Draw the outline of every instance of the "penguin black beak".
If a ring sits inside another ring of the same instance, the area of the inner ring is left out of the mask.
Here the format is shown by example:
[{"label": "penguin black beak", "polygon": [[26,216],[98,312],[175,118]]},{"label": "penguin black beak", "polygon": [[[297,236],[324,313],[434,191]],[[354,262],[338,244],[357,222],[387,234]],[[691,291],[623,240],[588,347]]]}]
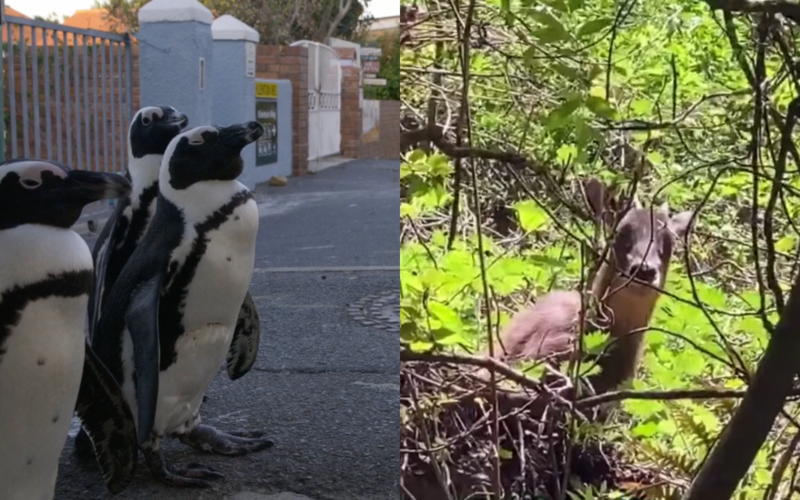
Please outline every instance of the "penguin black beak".
[{"label": "penguin black beak", "polygon": [[180,131],[187,126],[188,122],[188,117],[181,113],[177,112],[166,117],[162,122],[166,126],[170,127],[173,126],[177,126]]},{"label": "penguin black beak", "polygon": [[246,146],[254,142],[264,134],[264,130],[261,124],[256,121],[253,121],[219,128],[219,140],[224,144],[232,149],[241,151]]},{"label": "penguin black beak", "polygon": [[125,177],[116,174],[95,172],[80,170],[71,170],[67,173],[67,177],[63,188],[65,197],[86,204],[94,202],[99,200],[124,197],[129,195],[131,191],[131,184]]}]

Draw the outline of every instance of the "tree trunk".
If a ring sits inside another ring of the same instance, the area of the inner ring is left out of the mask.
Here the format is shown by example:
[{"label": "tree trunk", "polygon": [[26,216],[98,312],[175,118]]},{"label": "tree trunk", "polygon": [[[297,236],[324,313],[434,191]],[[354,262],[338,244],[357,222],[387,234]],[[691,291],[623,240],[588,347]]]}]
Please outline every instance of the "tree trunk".
[{"label": "tree trunk", "polygon": [[718,443],[710,453],[683,500],[727,500],[732,496],[773,426],[775,420],[792,388],[794,377],[800,367],[800,274],[797,274],[788,301],[762,359],[748,387],[746,394],[734,416],[724,430]]}]

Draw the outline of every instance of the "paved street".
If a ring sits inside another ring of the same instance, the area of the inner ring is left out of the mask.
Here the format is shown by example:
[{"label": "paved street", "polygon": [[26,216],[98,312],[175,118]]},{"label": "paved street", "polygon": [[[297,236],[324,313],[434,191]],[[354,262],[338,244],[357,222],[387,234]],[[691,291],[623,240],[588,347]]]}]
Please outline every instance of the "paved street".
[{"label": "paved street", "polygon": [[370,161],[358,160],[302,178],[290,178],[287,187],[261,187],[256,194],[262,216],[258,235],[256,268],[250,288],[260,310],[262,334],[259,357],[251,373],[232,383],[223,369],[212,384],[201,412],[204,421],[223,430],[246,428],[267,431],[277,444],[271,449],[244,457],[222,457],[195,452],[178,441],[164,443],[167,460],[200,462],[219,469],[227,476],[208,490],[183,490],[164,486],[155,480],[140,457],[138,476],[127,490],[114,498],[107,494],[98,468],[72,457],[73,441],[69,437],[62,459],[55,500],[110,498],[129,499],[164,499],[299,500],[306,497],[316,500],[398,499],[399,417],[398,405],[399,327],[399,161]]}]

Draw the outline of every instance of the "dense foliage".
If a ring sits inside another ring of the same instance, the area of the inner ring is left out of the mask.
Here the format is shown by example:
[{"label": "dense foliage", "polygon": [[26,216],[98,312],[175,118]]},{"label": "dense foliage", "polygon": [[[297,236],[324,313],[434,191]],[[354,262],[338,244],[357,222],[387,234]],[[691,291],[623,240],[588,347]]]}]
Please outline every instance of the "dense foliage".
[{"label": "dense foliage", "polygon": [[[330,36],[353,40],[368,24],[372,17],[362,16],[367,0],[253,0],[243,1],[221,0],[199,0],[217,16],[230,14],[258,31],[263,44],[287,44],[294,41],[306,39],[323,42]],[[94,7],[108,10],[108,18],[113,30],[121,32],[127,31],[134,32],[138,31],[138,9],[150,0],[95,0]]]},{"label": "dense foliage", "polygon": [[[695,0],[656,2],[593,0],[491,0],[475,3],[422,0],[416,17],[408,22],[400,57],[405,121],[425,132],[402,164],[401,340],[408,359],[439,353],[476,354],[487,345],[487,329],[495,337],[514,311],[552,289],[577,289],[592,269],[591,248],[599,247],[590,225],[577,214],[577,181],[591,175],[636,191],[645,204],[668,202],[673,211],[696,210],[696,225],[688,246],[677,248],[666,287],[653,318],[635,392],[664,391],[664,398],[622,400],[622,411],[609,424],[586,431],[621,446],[628,461],[651,466],[669,475],[662,484],[613,489],[598,485],[572,485],[569,498],[625,498],[634,490],[653,499],[682,495],[733,413],[766,348],[798,267],[799,157],[792,143],[793,100],[799,95],[796,25],[781,16],[711,10],[708,3]],[[738,489],[738,499],[790,498],[797,484],[798,407],[789,401]],[[605,341],[599,334],[584,339],[588,351]],[[403,426],[410,426],[419,415],[403,410]],[[670,397],[677,389],[695,391],[688,397]],[[533,379],[543,373],[540,367],[525,372]],[[431,453],[431,459],[447,462],[450,458]],[[499,449],[500,461],[511,457]]]},{"label": "dense foliage", "polygon": [[400,46],[398,34],[390,33],[385,35],[379,40],[379,44],[382,50],[380,60],[380,70],[377,76],[386,80],[386,86],[365,86],[364,91],[364,97],[368,99],[391,100],[400,100]]}]

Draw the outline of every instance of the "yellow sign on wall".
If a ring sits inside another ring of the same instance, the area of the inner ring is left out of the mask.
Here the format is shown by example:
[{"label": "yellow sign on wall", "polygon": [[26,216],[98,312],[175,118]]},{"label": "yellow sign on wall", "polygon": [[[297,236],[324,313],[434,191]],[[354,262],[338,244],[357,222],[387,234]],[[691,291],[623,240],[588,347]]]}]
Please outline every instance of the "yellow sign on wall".
[{"label": "yellow sign on wall", "polygon": [[256,98],[270,98],[277,99],[278,95],[278,85],[273,83],[256,82]]}]

